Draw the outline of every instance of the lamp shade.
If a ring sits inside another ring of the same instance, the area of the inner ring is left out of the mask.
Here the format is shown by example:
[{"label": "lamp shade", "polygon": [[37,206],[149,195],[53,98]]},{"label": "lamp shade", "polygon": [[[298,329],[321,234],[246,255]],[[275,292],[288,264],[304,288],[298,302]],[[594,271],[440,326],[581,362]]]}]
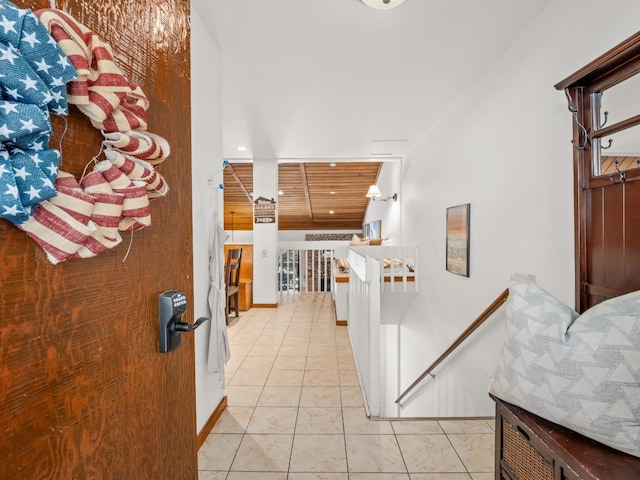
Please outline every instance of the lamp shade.
[{"label": "lamp shade", "polygon": [[373,198],[381,197],[381,192],[376,184],[370,186],[366,195],[366,197]]},{"label": "lamp shade", "polygon": [[360,0],[365,4],[370,7],[381,10],[394,8],[404,2],[404,0]]}]

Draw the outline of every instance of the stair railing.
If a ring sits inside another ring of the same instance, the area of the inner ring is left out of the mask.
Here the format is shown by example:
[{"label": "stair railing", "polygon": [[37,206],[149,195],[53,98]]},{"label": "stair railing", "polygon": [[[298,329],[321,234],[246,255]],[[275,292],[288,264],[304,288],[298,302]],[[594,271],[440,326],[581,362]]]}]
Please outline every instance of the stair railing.
[{"label": "stair railing", "polygon": [[507,288],[502,294],[495,299],[465,331],[460,334],[460,335],[442,355],[436,360],[409,386],[394,402],[402,407],[402,401],[417,385],[421,383],[424,378],[428,376],[435,378],[432,371],[450,355],[454,351],[506,301],[509,295],[509,291]]}]

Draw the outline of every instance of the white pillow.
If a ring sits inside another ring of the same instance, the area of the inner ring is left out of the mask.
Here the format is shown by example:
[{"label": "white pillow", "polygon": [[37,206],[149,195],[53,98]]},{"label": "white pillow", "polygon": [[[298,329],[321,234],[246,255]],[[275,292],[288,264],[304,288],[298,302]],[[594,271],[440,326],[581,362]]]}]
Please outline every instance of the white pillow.
[{"label": "white pillow", "polygon": [[580,316],[569,307],[527,279],[520,278],[509,290],[506,337],[501,358],[495,372],[490,392],[499,398],[618,450],[640,457],[640,291],[635,292],[608,300],[593,307]]},{"label": "white pillow", "polygon": [[356,235],[354,234],[349,245],[352,246],[366,246],[370,244],[369,238],[365,238],[361,239]]}]

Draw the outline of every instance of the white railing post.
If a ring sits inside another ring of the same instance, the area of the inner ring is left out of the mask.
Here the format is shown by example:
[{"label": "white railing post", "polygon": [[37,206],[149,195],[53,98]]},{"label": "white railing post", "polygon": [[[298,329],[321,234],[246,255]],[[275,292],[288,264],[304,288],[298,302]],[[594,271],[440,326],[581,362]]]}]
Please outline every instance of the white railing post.
[{"label": "white railing post", "polygon": [[376,417],[380,417],[381,391],[381,357],[380,334],[380,295],[381,291],[380,264],[378,260],[368,257],[367,266],[371,273],[369,279],[369,292],[368,296],[369,310],[368,326],[369,332],[369,343],[368,347],[370,354],[370,403],[369,407],[371,416]]},{"label": "white railing post", "polygon": [[361,385],[366,402],[367,413],[371,416],[377,417],[380,413],[380,287],[379,261],[350,249],[348,258],[350,267],[348,318],[348,326]]}]

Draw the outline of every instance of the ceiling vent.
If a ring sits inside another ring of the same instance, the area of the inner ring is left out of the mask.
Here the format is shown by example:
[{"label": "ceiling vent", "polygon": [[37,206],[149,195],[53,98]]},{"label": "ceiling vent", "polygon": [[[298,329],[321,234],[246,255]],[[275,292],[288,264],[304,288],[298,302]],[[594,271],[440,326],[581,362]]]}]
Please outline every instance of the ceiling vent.
[{"label": "ceiling vent", "polygon": [[406,151],[407,140],[374,140],[370,142],[367,154],[369,156],[404,156]]}]

